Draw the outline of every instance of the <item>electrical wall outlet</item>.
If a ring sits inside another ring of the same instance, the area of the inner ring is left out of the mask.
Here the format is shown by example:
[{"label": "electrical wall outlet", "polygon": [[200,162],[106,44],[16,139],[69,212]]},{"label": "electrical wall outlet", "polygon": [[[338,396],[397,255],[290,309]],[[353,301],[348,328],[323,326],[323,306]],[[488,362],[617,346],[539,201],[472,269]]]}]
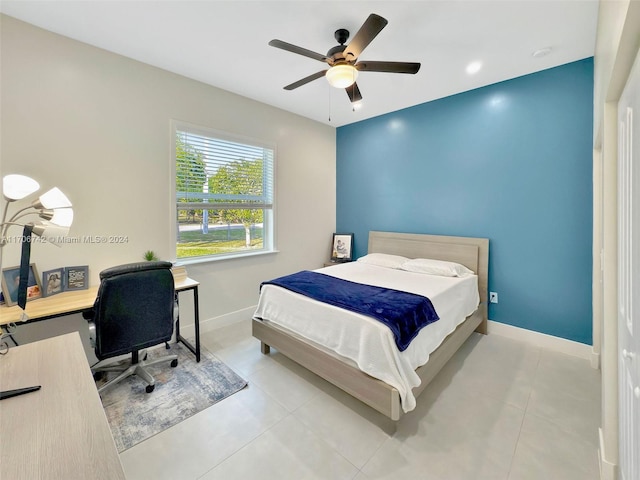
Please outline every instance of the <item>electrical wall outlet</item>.
[{"label": "electrical wall outlet", "polygon": [[496,292],[489,292],[489,297],[490,303],[494,303],[497,304],[498,302],[498,293]]}]

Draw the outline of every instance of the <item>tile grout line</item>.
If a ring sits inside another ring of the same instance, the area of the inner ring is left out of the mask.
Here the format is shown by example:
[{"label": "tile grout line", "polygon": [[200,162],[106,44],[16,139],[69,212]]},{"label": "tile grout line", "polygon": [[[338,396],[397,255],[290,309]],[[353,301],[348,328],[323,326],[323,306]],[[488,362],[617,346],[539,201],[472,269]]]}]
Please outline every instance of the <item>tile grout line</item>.
[{"label": "tile grout line", "polygon": [[248,385],[258,390],[277,405],[281,407],[286,413],[282,418],[278,420],[258,434],[239,447],[210,468],[195,477],[195,480],[198,480],[204,477],[212,471],[247,447],[263,435],[269,431],[285,419],[292,414],[282,403],[263,389],[255,382],[250,379],[257,372],[253,372],[249,375],[242,375]]},{"label": "tile grout line", "polygon": [[[304,402],[292,411],[291,414],[295,420],[299,422],[307,429],[321,442],[330,450],[341,457],[349,464],[353,466],[356,470],[354,478],[361,472],[361,469],[343,455],[340,451],[336,449],[324,440],[316,431],[306,424],[299,418],[294,414],[297,412],[303,407],[315,400],[323,394],[327,394],[321,390],[316,395]],[[326,382],[326,381],[316,374],[315,375],[322,380]],[[368,461],[365,462],[365,466]]]},{"label": "tile grout line", "polygon": [[529,392],[527,396],[527,401],[525,406],[523,410],[523,414],[519,429],[518,434],[511,457],[511,459],[507,475],[507,480],[509,480],[511,476],[513,466],[515,459],[516,453],[518,449],[524,423],[527,416],[529,405],[530,400],[533,390],[539,371],[541,356],[541,348],[538,348],[538,356],[536,364],[535,372]]},{"label": "tile grout line", "polygon": [[197,480],[201,479],[224,463],[225,462],[233,457],[257,440],[283,421],[288,417],[292,415],[291,413],[287,411],[287,414],[282,418],[266,429],[248,441],[215,465],[200,475],[194,478]]}]

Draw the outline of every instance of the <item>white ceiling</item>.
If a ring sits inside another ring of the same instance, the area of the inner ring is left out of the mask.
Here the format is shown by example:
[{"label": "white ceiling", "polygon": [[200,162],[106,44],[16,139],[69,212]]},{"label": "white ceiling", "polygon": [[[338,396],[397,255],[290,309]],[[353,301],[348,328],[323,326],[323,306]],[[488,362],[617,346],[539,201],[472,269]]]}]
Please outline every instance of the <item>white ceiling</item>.
[{"label": "white ceiling", "polygon": [[[598,7],[598,0],[520,0],[320,1],[120,0],[33,1],[27,0],[1,0],[0,8],[3,13],[49,30],[336,127],[457,93],[588,57],[594,54]],[[337,44],[333,36],[335,29],[346,28],[354,35],[371,12],[386,17],[389,23],[360,56],[361,60],[401,61],[422,62],[421,70],[415,75],[362,72],[357,82],[364,98],[360,108],[354,112],[345,91],[331,88],[323,77],[292,91],[283,90],[284,86],[323,69],[326,65],[315,60],[268,46],[270,40],[276,38],[322,54]],[[482,61],[482,69],[472,77],[464,69],[471,61]],[[531,53],[545,47],[553,47],[550,54],[537,58]]]}]

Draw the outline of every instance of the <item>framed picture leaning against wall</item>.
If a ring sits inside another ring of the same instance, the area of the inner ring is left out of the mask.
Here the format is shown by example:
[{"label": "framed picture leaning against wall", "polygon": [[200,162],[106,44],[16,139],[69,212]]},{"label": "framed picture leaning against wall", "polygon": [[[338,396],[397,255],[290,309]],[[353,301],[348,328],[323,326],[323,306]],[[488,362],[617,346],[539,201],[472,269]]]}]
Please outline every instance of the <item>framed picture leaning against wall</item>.
[{"label": "framed picture leaning against wall", "polygon": [[[20,278],[20,267],[16,266],[2,269],[2,277],[1,281],[2,285],[2,290],[5,302],[7,306],[12,306],[17,304],[18,298],[18,289]],[[43,297],[42,296],[42,289],[39,276],[34,263],[31,263],[29,267],[29,274],[27,286],[27,301]]]},{"label": "framed picture leaning against wall", "polygon": [[43,296],[47,297],[62,292],[64,288],[64,268],[58,268],[43,272],[43,283],[42,281],[43,289]]},{"label": "framed picture leaning against wall", "polygon": [[336,262],[348,262],[352,260],[353,240],[354,233],[334,233],[333,236],[331,257],[331,261]]},{"label": "framed picture leaning against wall", "polygon": [[88,266],[71,266],[64,268],[64,276],[63,287],[64,291],[70,291],[88,289]]}]

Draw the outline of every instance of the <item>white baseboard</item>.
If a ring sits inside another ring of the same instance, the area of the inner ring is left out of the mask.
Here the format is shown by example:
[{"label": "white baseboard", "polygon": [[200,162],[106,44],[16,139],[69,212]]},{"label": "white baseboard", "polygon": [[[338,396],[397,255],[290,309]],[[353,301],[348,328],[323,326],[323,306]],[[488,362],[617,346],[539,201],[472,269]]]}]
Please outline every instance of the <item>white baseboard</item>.
[{"label": "white baseboard", "polygon": [[617,472],[618,470],[617,465],[610,462],[605,459],[604,438],[602,428],[599,428],[599,443],[598,456],[600,471],[600,480],[617,480],[618,477]]},{"label": "white baseboard", "polygon": [[[251,319],[256,309],[256,305],[216,317],[200,321],[200,332],[202,333],[207,332],[226,326],[234,324]],[[181,325],[181,335],[185,337],[194,336],[195,334],[195,328],[193,324],[188,324],[183,326]]]},{"label": "white baseboard", "polygon": [[596,369],[600,369],[600,365],[601,360],[600,353],[596,352],[592,349],[590,359],[592,368]]},{"label": "white baseboard", "polygon": [[488,333],[502,336],[526,342],[542,348],[545,348],[581,358],[590,361],[593,367],[593,356],[598,354],[594,352],[592,346],[569,340],[521,328],[490,320],[488,320]]}]

